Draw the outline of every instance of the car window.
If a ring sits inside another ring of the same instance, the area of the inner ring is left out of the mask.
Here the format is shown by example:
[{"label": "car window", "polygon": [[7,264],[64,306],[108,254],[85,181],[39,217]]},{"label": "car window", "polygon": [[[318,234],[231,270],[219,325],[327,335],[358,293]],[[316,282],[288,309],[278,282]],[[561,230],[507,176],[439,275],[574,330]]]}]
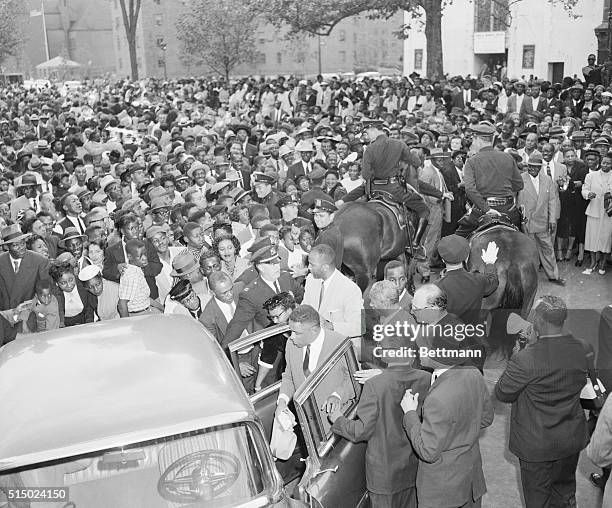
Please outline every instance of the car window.
[{"label": "car window", "polygon": [[262,386],[266,388],[280,381],[284,367],[284,352],[287,336],[284,334],[290,330],[289,324],[278,324],[264,329],[231,342],[228,347],[232,364],[240,377],[240,370],[239,366],[240,360],[239,356],[241,352],[255,346],[261,347],[260,363],[259,368],[262,368],[261,362],[265,362],[272,366],[269,371]]},{"label": "car window", "polygon": [[330,395],[336,393],[341,396],[342,403],[341,408],[344,415],[348,417],[352,416],[356,407],[361,391],[361,386],[354,378],[354,373],[359,367],[351,340],[346,340],[330,357],[327,361],[316,370],[307,381],[296,393],[294,397],[295,406],[303,429],[310,455],[316,454],[317,458],[323,458],[332,447],[339,437],[332,433],[328,416],[324,408],[325,402]]},{"label": "car window", "polygon": [[[250,423],[236,423],[137,443],[117,449],[104,450],[0,473],[0,507],[10,500],[10,489],[50,487],[67,488],[71,505],[94,508],[146,506],[152,508],[170,508],[187,505],[195,507],[224,508],[250,503],[256,506],[262,506],[279,493],[280,485],[275,476],[273,464],[257,426]],[[67,506],[65,501],[56,503],[51,498],[43,505],[51,508]]]}]

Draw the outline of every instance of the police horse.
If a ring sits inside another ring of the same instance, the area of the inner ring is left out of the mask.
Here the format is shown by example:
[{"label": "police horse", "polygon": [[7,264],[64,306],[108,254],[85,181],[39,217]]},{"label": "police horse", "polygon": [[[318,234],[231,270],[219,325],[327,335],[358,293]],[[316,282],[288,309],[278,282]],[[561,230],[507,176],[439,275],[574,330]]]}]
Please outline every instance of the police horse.
[{"label": "police horse", "polygon": [[[471,251],[467,269],[485,271],[480,255],[490,242],[494,241],[500,249],[496,265],[500,284],[495,292],[484,300],[482,309],[490,312],[491,326],[489,337],[489,352],[497,351],[506,357],[510,356],[516,337],[506,335],[505,325],[509,312],[515,312],[526,318],[533,303],[537,289],[539,258],[535,244],[527,235],[502,222],[480,226],[470,239]],[[380,267],[389,260],[398,259],[406,263],[410,289],[414,287],[412,281],[417,264],[410,257],[410,242],[407,230],[410,226],[401,222],[401,213],[383,199],[373,199],[367,202],[354,202],[344,205],[336,214],[334,221],[342,232],[344,241],[344,264],[354,273],[356,282],[365,295],[369,288],[380,276]]]}]

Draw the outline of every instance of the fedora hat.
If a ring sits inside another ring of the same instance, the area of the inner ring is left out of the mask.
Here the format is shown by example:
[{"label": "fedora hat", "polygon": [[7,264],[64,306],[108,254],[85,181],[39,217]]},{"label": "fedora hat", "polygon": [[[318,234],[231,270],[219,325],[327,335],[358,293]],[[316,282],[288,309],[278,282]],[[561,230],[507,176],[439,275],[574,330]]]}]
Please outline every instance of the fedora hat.
[{"label": "fedora hat", "polygon": [[39,185],[39,183],[37,175],[31,172],[27,172],[22,175],[20,182],[14,187],[19,188],[29,186],[35,186]]},{"label": "fedora hat", "polygon": [[174,277],[179,277],[184,276],[191,273],[199,268],[199,266],[193,255],[189,252],[182,252],[175,257],[172,262],[173,271],[169,274]]},{"label": "fedora hat", "polygon": [[66,242],[71,239],[80,238],[83,240],[88,237],[85,235],[81,235],[76,228],[72,227],[67,227],[64,232],[61,239],[58,242],[58,246],[63,249],[67,248],[66,247]]},{"label": "fedora hat", "polygon": [[100,181],[100,189],[103,193],[105,191],[106,187],[110,185],[111,184],[116,182],[115,178],[111,175],[105,175]]},{"label": "fedora hat", "polygon": [[0,245],[6,245],[22,240],[24,240],[30,237],[29,233],[25,234],[22,232],[18,224],[13,224],[3,228],[0,233],[2,241],[1,241]]}]

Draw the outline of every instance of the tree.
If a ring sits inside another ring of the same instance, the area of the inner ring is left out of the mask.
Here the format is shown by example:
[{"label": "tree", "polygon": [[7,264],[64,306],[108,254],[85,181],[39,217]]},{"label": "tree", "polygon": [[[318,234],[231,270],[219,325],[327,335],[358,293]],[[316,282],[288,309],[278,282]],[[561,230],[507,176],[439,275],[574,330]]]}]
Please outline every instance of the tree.
[{"label": "tree", "polygon": [[182,58],[193,64],[205,64],[213,71],[225,77],[228,82],[232,70],[242,63],[253,60],[257,57],[255,46],[255,30],[257,26],[257,10],[246,2],[239,0],[192,0],[188,5],[187,10],[180,15],[177,24],[177,36],[182,45]]},{"label": "tree", "polygon": [[[387,19],[399,11],[405,11],[413,23],[424,22],[427,54],[427,76],[435,78],[443,76],[442,19],[444,8],[454,0],[259,0],[254,0],[258,5],[267,6],[264,10],[266,20],[278,27],[288,23],[293,33],[306,32],[317,35],[327,36],[339,22],[346,18],[365,13],[368,17]],[[492,7],[509,21],[511,6],[523,0],[473,0],[477,2],[485,1],[491,3]],[[569,12],[579,0],[547,0],[553,4],[560,4]],[[401,26],[403,29],[410,28],[411,24]]]},{"label": "tree", "polygon": [[[137,58],[136,35],[139,14],[141,7],[141,0],[123,0],[119,0],[121,8],[128,46],[131,69],[131,76],[132,80],[138,80],[138,65]],[[126,2],[129,4],[126,7]]]},{"label": "tree", "polygon": [[22,23],[18,23],[17,18],[23,14],[23,7],[20,0],[0,0],[0,63],[9,56],[16,56],[24,41]]}]

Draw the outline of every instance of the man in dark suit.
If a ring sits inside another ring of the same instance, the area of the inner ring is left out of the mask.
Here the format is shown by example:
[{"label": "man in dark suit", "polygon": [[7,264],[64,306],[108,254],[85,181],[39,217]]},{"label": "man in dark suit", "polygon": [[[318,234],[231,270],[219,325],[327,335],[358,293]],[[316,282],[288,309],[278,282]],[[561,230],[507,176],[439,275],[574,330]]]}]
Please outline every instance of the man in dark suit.
[{"label": "man in dark suit", "polygon": [[[356,411],[356,419],[349,420],[339,411],[333,413],[329,418],[333,422],[332,431],[354,442],[367,441],[366,458],[366,481],[372,506],[376,507],[380,506],[416,508],[417,504],[415,487],[418,464],[418,459],[413,450],[402,424],[403,412],[398,404],[405,392],[410,389],[414,392],[424,394],[428,391],[430,384],[430,374],[422,370],[417,370],[412,366],[413,357],[401,355],[402,348],[413,345],[409,337],[385,337],[380,343],[386,350],[393,348],[397,355],[387,355],[388,367],[379,375],[372,378],[365,382]],[[380,309],[379,292],[391,291],[396,306],[398,294],[396,286],[388,281],[379,281],[372,286],[372,305]],[[407,312],[397,308],[389,317],[393,323],[397,312]]]},{"label": "man in dark suit", "polygon": [[[215,338],[228,354],[229,341],[224,340],[229,322],[233,319],[236,310],[234,285],[230,277],[222,271],[211,272],[207,279],[213,295],[204,308],[199,320]],[[239,355],[239,366],[243,383],[247,392],[251,393],[254,389],[257,370],[257,362],[261,349],[258,345],[242,351]],[[252,333],[254,330],[252,321],[246,325],[246,333]]]},{"label": "man in dark suit", "polygon": [[[416,485],[418,494],[419,508],[462,507],[480,506],[480,500],[486,491],[479,444],[480,430],[489,426],[493,420],[493,406],[483,377],[477,369],[469,367],[465,362],[479,353],[466,333],[461,334],[463,324],[455,317],[446,312],[446,298],[443,290],[430,283],[419,288],[415,293],[413,301],[413,312],[419,322],[436,326],[431,333],[424,335],[420,352],[422,366],[433,369],[432,384],[427,394],[408,390],[401,402],[404,413],[404,427],[415,451],[420,460]],[[419,419],[418,401],[426,395]],[[441,327],[443,332],[436,331]]]},{"label": "man in dark suit", "polygon": [[300,176],[310,174],[312,170],[312,164],[311,160],[315,153],[314,147],[311,141],[301,140],[296,144],[296,150],[299,154],[301,159],[288,167],[287,174],[287,180],[291,180],[295,183],[296,179]]},{"label": "man in dark suit", "polygon": [[557,97],[557,90],[551,86],[546,91],[546,96],[544,100],[540,100],[538,107],[538,112],[546,114],[551,114],[552,110],[560,112],[561,103]]},{"label": "man in dark suit", "polygon": [[[22,233],[18,225],[14,224],[3,228],[1,232],[1,246],[6,250],[0,256],[0,310],[14,309],[20,304],[34,297],[36,284],[39,280],[49,278],[48,270],[49,264],[48,260],[42,256],[26,249],[26,240],[30,235]],[[0,345],[14,340],[17,334],[22,331],[22,323],[10,323],[4,319],[0,319]],[[32,321],[29,325],[29,329],[35,329],[35,317],[33,313],[30,317]]]},{"label": "man in dark suit", "polygon": [[448,191],[452,193],[454,198],[450,203],[450,222],[444,221],[442,225],[442,236],[446,236],[455,232],[459,220],[465,213],[466,196],[462,178],[463,178],[463,169],[465,158],[468,154],[463,150],[457,150],[452,152],[450,159],[440,170],[445,182]]},{"label": "man in dark suit", "polygon": [[461,90],[452,95],[452,107],[456,107],[464,110],[471,105],[472,101],[476,100],[477,96],[477,92],[471,89],[471,83],[468,81],[463,81]]},{"label": "man in dark suit", "polygon": [[[322,328],[320,315],[314,308],[308,305],[299,305],[292,311],[289,321],[291,336],[286,346],[286,366],[282,376],[281,385],[275,415],[276,419],[284,412],[295,393],[313,371],[322,365],[338,346],[343,343],[346,337],[334,331]],[[319,393],[326,399],[323,408],[328,415],[341,409],[354,395],[350,373],[340,364],[337,369],[331,371],[318,389]]]},{"label": "man in dark suit", "polygon": [[240,294],[234,316],[228,325],[223,342],[227,344],[240,337],[243,331],[247,329],[249,323],[254,322],[255,331],[265,328],[268,323],[267,311],[263,308],[263,303],[275,294],[285,291],[291,292],[295,296],[297,301],[301,301],[304,292],[295,282],[291,275],[286,273],[281,273],[279,256],[277,246],[273,244],[268,236],[253,246],[251,260],[259,275],[246,286]]},{"label": "man in dark suit", "polygon": [[244,157],[248,159],[249,164],[252,164],[254,157],[258,155],[259,152],[257,147],[249,143],[249,137],[251,133],[249,126],[241,124],[236,127],[236,135],[237,141],[239,141],[242,147]]},{"label": "man in dark suit", "polygon": [[567,309],[562,299],[547,294],[534,303],[534,329],[539,339],[511,357],[495,388],[495,396],[502,402],[512,403],[512,416],[510,428],[509,450],[519,458],[522,484],[526,507],[533,508],[547,506],[575,506],[576,469],[580,452],[588,442],[587,422],[580,404],[580,394],[585,384],[587,370],[586,351],[583,343],[563,330]]},{"label": "man in dark suit", "polygon": [[485,273],[469,272],[464,268],[464,262],[469,258],[470,250],[468,241],[464,238],[457,235],[450,235],[441,239],[438,246],[440,256],[446,265],[446,274],[436,282],[437,286],[445,291],[447,298],[447,311],[455,315],[465,323],[477,325],[476,324],[482,321],[481,316],[482,302],[483,298],[491,294],[497,289],[499,282],[495,265],[498,249],[495,242],[491,242],[481,256],[485,264]]},{"label": "man in dark suit", "polygon": [[580,118],[584,104],[584,100],[582,99],[583,93],[583,89],[581,85],[573,85],[569,90],[569,96],[562,104],[563,107],[569,107],[572,112],[572,116]]}]

